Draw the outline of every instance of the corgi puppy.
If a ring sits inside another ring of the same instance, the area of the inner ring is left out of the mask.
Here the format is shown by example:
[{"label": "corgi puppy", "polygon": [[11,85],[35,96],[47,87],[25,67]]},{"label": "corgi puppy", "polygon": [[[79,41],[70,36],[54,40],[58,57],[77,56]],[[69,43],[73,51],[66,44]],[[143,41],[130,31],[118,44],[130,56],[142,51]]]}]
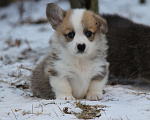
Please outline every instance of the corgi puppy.
[{"label": "corgi puppy", "polygon": [[81,9],[76,9],[68,11],[65,11],[56,5],[52,3],[47,5],[46,12],[46,16],[52,27],[55,31],[52,44],[51,49],[43,61],[37,66],[33,72],[31,79],[31,89],[34,96],[51,99],[72,100],[79,99],[83,99],[85,98],[89,100],[99,100],[103,98],[103,89],[107,81],[109,72],[108,69],[109,64],[106,60],[107,52],[107,41],[104,34],[108,31],[106,20],[101,17],[93,13],[93,12]]}]

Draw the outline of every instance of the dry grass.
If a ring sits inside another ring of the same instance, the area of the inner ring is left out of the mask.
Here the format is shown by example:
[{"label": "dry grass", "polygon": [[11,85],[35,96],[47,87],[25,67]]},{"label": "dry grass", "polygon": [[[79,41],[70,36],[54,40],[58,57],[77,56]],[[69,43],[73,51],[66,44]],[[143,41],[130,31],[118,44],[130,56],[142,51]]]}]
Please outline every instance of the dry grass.
[{"label": "dry grass", "polygon": [[63,110],[64,113],[67,114],[71,114],[75,115],[78,119],[93,119],[97,117],[100,117],[101,115],[100,111],[101,112],[102,111],[106,111],[102,108],[106,108],[108,106],[100,105],[88,105],[84,104],[79,101],[77,102],[75,102],[75,107],[79,108],[83,111],[80,113],[75,112],[71,112],[67,109],[70,109],[68,107],[64,107]]},{"label": "dry grass", "polygon": [[[44,108],[42,104],[41,104],[38,106],[42,109],[40,111],[34,112],[34,108],[32,103],[32,111],[25,111],[25,109],[22,113],[23,117],[24,115],[28,115],[29,114],[38,116],[39,115],[45,115],[43,116],[47,115],[50,116],[52,114],[50,113],[46,113],[48,114],[44,113]],[[39,100],[39,102],[40,102],[40,101]],[[20,110],[19,109],[19,111],[20,111]],[[17,112],[18,112],[18,111],[17,110]]]},{"label": "dry grass", "polygon": [[21,39],[12,39],[11,37],[9,38],[4,42],[6,43],[8,47],[7,47],[2,50],[6,50],[5,51],[9,49],[9,48],[16,47],[20,47],[22,43]]},{"label": "dry grass", "polygon": [[147,93],[143,92],[145,93],[141,93],[133,92],[132,93],[138,96],[141,95],[147,95]]},{"label": "dry grass", "polygon": [[30,71],[34,71],[32,69],[25,67],[22,65],[20,66],[19,67],[19,68],[29,70]]},{"label": "dry grass", "polygon": [[30,18],[28,18],[24,20],[20,23],[25,24],[43,24],[48,23],[48,20],[43,18],[37,20],[33,20]]}]

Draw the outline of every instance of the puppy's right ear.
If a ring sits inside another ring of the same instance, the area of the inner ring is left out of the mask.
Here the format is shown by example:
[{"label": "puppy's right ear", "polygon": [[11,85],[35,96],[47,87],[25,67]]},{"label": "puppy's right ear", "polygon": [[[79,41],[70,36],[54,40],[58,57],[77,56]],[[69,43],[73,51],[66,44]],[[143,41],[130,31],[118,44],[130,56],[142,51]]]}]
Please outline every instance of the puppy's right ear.
[{"label": "puppy's right ear", "polygon": [[55,4],[54,3],[51,3],[47,4],[46,10],[46,14],[47,18],[50,23],[52,27],[52,28],[56,30],[57,27],[62,23],[64,18],[66,14],[66,12],[64,11],[59,7]]}]

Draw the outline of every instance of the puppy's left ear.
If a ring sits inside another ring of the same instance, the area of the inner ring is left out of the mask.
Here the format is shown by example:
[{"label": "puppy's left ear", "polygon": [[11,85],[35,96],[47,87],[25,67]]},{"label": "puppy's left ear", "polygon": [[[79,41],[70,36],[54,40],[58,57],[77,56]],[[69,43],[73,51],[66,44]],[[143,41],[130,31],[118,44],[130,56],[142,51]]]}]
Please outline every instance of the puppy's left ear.
[{"label": "puppy's left ear", "polygon": [[107,21],[99,15],[95,15],[95,17],[97,20],[99,24],[100,28],[101,29],[103,34],[106,34],[108,31]]},{"label": "puppy's left ear", "polygon": [[55,29],[62,23],[64,18],[66,14],[66,12],[60,8],[60,7],[53,3],[49,3],[48,5],[47,3],[46,11],[46,15],[48,20],[53,28],[53,29],[57,30]]}]

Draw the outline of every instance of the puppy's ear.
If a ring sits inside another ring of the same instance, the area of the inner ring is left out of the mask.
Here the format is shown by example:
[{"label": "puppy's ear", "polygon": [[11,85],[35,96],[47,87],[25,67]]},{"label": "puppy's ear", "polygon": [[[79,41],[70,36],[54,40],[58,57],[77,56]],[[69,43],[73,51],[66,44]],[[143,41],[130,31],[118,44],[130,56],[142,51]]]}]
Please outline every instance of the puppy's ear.
[{"label": "puppy's ear", "polygon": [[62,23],[64,18],[66,14],[66,12],[64,11],[59,7],[55,4],[53,3],[49,3],[48,5],[47,3],[46,11],[46,15],[48,20],[53,28],[53,29],[57,30],[55,29]]},{"label": "puppy's ear", "polygon": [[108,28],[106,20],[99,15],[95,15],[95,17],[97,20],[99,24],[100,28],[101,29],[103,34],[106,34],[108,32]]}]

